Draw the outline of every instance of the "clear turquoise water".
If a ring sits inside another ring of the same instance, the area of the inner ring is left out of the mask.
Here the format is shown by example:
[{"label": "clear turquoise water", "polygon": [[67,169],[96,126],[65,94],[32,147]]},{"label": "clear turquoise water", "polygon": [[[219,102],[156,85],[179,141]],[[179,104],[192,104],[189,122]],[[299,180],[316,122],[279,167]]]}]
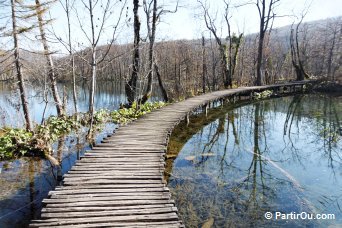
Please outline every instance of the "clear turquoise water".
[{"label": "clear turquoise water", "polygon": [[[213,224],[213,227],[324,227],[331,226],[342,227],[342,136],[342,97],[335,97],[324,95],[297,95],[297,96],[278,98],[256,102],[248,105],[228,105],[211,109],[207,115],[201,114],[192,117],[188,127],[183,123],[175,130],[176,134],[171,137],[169,150],[180,152],[172,164],[168,160],[170,176],[168,184],[175,200],[181,217],[187,227],[199,227]],[[286,214],[293,213],[292,218],[301,212],[317,214],[334,214],[335,219],[327,220],[300,219],[275,219],[275,212]],[[273,218],[268,220],[264,217],[266,212],[272,212]]]}]

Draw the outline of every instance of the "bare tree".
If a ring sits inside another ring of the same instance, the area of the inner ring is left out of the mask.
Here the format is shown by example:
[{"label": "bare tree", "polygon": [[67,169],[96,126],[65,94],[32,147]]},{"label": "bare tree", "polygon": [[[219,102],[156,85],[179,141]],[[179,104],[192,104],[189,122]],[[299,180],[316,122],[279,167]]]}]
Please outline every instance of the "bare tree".
[{"label": "bare tree", "polygon": [[139,17],[138,11],[139,7],[139,0],[133,0],[133,4],[134,24],[134,33],[133,54],[133,61],[132,72],[130,80],[125,84],[125,90],[128,102],[128,106],[131,106],[133,102],[134,102],[136,98],[137,86],[138,75],[140,66],[140,53],[139,49],[140,39],[140,29],[141,23]]},{"label": "bare tree", "polygon": [[[141,103],[145,103],[150,97],[152,93],[152,85],[154,69],[154,45],[156,32],[157,12],[157,0],[150,0],[147,4],[146,0],[144,0],[143,3],[144,7],[144,11],[146,15],[146,21],[148,37],[149,41],[148,56],[148,79],[146,91],[142,99]],[[151,16],[151,7],[152,9],[152,19]],[[153,7],[150,6],[153,5]],[[158,16],[159,18],[159,13]]]},{"label": "bare tree", "polygon": [[256,0],[256,4],[258,11],[260,20],[259,35],[258,48],[257,57],[257,61],[256,66],[257,76],[255,84],[259,86],[262,85],[262,79],[263,57],[264,41],[267,30],[269,29],[275,17],[274,9],[276,6],[280,1],[281,0]]},{"label": "bare tree", "polygon": [[68,39],[66,44],[65,46],[69,54],[70,60],[70,67],[72,74],[73,93],[73,97],[74,109],[75,113],[78,113],[77,101],[76,82],[76,76],[75,57],[72,44],[71,22],[71,11],[75,2],[75,0],[64,0],[64,4],[61,0],[59,1],[65,12],[66,13],[67,21],[68,34],[67,35]]},{"label": "bare tree", "polygon": [[[90,0],[87,2],[84,0],[82,0],[82,5],[86,8],[89,18],[90,35],[85,29],[78,12],[76,14],[78,18],[81,30],[84,34],[90,45],[90,53],[91,55],[90,60],[88,63],[91,67],[90,71],[91,77],[91,82],[89,94],[89,105],[90,125],[88,133],[88,139],[92,138],[94,118],[95,109],[94,105],[96,84],[97,70],[97,65],[103,62],[110,50],[115,40],[118,27],[121,20],[123,11],[127,1],[118,0],[114,2],[109,0],[107,0],[98,5],[99,1],[97,0]],[[105,29],[105,26],[113,12],[112,11],[116,5],[121,5],[119,11],[117,20],[114,24],[111,38],[105,50],[98,55],[98,51],[97,48]],[[102,11],[100,16],[97,17],[97,21],[94,17],[95,10]],[[100,9],[96,8],[97,5]]]},{"label": "bare tree", "polygon": [[[178,0],[174,11],[164,10],[163,7],[158,7],[157,0],[148,0],[150,1],[143,0],[144,10],[146,17],[147,32],[149,41],[148,56],[148,79],[146,91],[143,97],[141,102],[144,103],[148,100],[152,93],[152,89],[153,75],[154,71],[156,71],[159,85],[163,94],[164,100],[168,102],[168,97],[165,89],[162,82],[161,76],[158,69],[159,69],[156,63],[154,56],[154,47],[156,35],[157,21],[159,21],[161,16],[166,13],[173,13],[177,12],[178,6]],[[152,17],[151,15],[152,12]]]},{"label": "bare tree", "polygon": [[209,12],[208,6],[202,1],[198,0],[198,1],[202,8],[204,15],[204,20],[207,28],[213,35],[219,48],[220,55],[221,59],[221,66],[223,73],[223,79],[225,88],[231,87],[232,83],[228,66],[227,59],[226,45],[222,43],[221,37],[219,37],[216,25],[215,24],[215,19],[217,18],[212,18]]},{"label": "bare tree", "polygon": [[[21,32],[19,31],[18,30],[16,12],[16,2],[15,0],[11,0],[12,26],[12,33],[14,48],[14,60],[16,72],[20,94],[21,102],[25,118],[26,126],[26,130],[28,131],[32,131],[31,121],[30,114],[28,107],[28,103],[27,99],[25,83],[24,84],[24,79],[21,68],[20,55],[20,51],[19,53],[20,48],[18,42],[18,34]],[[25,29],[20,31],[22,32],[26,30]]]},{"label": "bare tree", "polygon": [[[204,18],[205,23],[207,28],[213,35],[219,48],[220,55],[221,61],[221,66],[223,73],[223,79],[225,88],[232,88],[232,80],[234,75],[237,62],[237,56],[242,37],[242,34],[237,37],[231,33],[230,17],[229,12],[230,8],[228,0],[223,0],[224,6],[224,19],[226,23],[228,36],[228,46],[223,42],[221,37],[219,37],[217,26],[215,23],[216,19],[211,16],[209,12],[209,7],[206,3],[201,0],[197,0],[203,10]],[[235,51],[232,50],[235,48]]]},{"label": "bare tree", "polygon": [[335,76],[334,61],[334,53],[337,49],[338,51],[338,44],[341,42],[342,38],[342,25],[338,23],[338,20],[334,20],[331,24],[332,25],[326,27],[330,28],[330,30],[332,34],[331,33],[331,38],[328,43],[332,44],[331,45],[329,49],[328,55],[327,66],[327,77],[331,78],[331,80],[335,80]]},{"label": "bare tree", "polygon": [[56,73],[55,67],[53,62],[47,39],[44,26],[50,22],[43,19],[43,15],[48,9],[47,5],[51,2],[41,4],[39,0],[35,0],[35,4],[34,8],[36,12],[40,34],[40,38],[43,46],[44,51],[44,55],[46,59],[48,70],[48,77],[50,78],[51,84],[51,88],[58,115],[61,116],[61,115],[65,115],[65,110],[64,110],[62,102],[58,92],[57,84]]},{"label": "bare tree", "polygon": [[205,49],[205,39],[203,35],[202,37],[202,92],[205,93],[206,91],[206,66]]},{"label": "bare tree", "polygon": [[293,25],[291,26],[290,43],[291,50],[292,64],[295,69],[296,75],[296,79],[297,81],[301,81],[308,77],[308,75],[305,70],[304,67],[302,56],[300,55],[299,38],[299,28],[303,20],[305,15],[303,15],[300,20],[296,27],[295,31],[294,32]]}]

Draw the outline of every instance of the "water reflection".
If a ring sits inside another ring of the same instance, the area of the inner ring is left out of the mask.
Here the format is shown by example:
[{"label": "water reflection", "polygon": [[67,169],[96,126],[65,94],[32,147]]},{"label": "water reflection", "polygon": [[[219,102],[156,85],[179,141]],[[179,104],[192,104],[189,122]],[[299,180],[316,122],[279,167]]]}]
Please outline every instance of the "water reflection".
[{"label": "water reflection", "polygon": [[[196,227],[213,223],[215,227],[262,227],[277,226],[292,227],[313,226],[324,227],[331,224],[342,225],[342,184],[340,180],[342,175],[341,138],[339,114],[342,110],[342,102],[341,97],[333,97],[322,95],[299,95],[291,97],[281,98],[258,102],[248,105],[243,105],[218,107],[210,110],[208,114],[197,115],[192,117],[188,126],[182,125],[178,126],[171,138],[168,154],[171,158],[178,154],[176,160],[168,159],[166,175],[169,180],[169,185],[177,204],[181,216],[187,227]],[[264,214],[269,211],[287,213],[295,212],[322,213],[335,213],[336,220],[266,220]]]},{"label": "water reflection", "polygon": [[[19,127],[23,125],[23,116],[18,98],[18,92],[13,84],[10,83],[0,82],[0,127],[7,126],[15,126]],[[33,121],[40,124],[42,118],[46,118],[51,115],[56,115],[56,109],[51,94],[46,90],[44,85],[34,84],[36,85],[27,85],[27,88],[29,107]],[[124,88],[124,82],[113,82],[101,82],[97,83],[97,87],[95,95],[95,102],[94,104],[96,109],[105,108],[111,110],[115,110],[119,108],[120,104],[126,102],[126,98]],[[83,83],[77,86],[77,103],[79,112],[86,112],[88,109],[89,103],[89,88],[87,83]],[[58,86],[60,91],[65,91],[66,109],[68,114],[74,113],[74,107],[72,99],[72,85],[69,83],[63,84],[59,83]],[[150,100],[155,101],[162,100],[158,86],[154,86],[153,94]]]}]

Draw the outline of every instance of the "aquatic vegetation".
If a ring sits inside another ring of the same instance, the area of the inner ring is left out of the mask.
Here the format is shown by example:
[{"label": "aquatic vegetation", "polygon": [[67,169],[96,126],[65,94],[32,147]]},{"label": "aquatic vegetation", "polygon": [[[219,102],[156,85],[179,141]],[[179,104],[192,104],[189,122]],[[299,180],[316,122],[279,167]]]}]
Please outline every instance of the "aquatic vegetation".
[{"label": "aquatic vegetation", "polygon": [[23,129],[16,129],[4,128],[6,129],[1,129],[0,136],[0,158],[2,159],[7,158],[11,158],[15,152],[16,153],[22,155],[23,155],[28,151],[32,150],[31,144],[30,142],[33,134]]},{"label": "aquatic vegetation", "polygon": [[160,108],[166,105],[164,102],[156,102],[152,103],[147,103],[140,105],[136,104],[138,103],[133,103],[132,107],[130,108],[125,108],[117,110],[114,111],[110,113],[111,119],[114,123],[123,124],[125,124],[134,120],[135,120],[141,116],[152,111],[153,110]]},{"label": "aquatic vegetation", "polygon": [[[0,160],[13,158],[23,156],[31,155],[48,156],[52,151],[52,144],[58,140],[61,136],[66,135],[82,127],[87,127],[89,123],[90,117],[88,113],[78,113],[78,115],[57,117],[55,116],[51,116],[40,125],[36,125],[33,131],[29,132],[24,129],[8,128],[0,129]],[[97,111],[94,115],[94,119],[95,129],[99,130],[100,126],[106,123],[111,122],[118,124],[125,124],[134,120],[145,114],[166,105],[162,102],[155,102],[153,103],[147,103],[138,106],[135,102],[131,108],[124,108],[110,112],[109,110],[103,109]]]},{"label": "aquatic vegetation", "polygon": [[268,98],[268,97],[272,96],[273,92],[274,91],[268,90],[267,90],[260,92],[261,93],[255,92],[253,94],[253,98],[257,100],[260,99]]}]

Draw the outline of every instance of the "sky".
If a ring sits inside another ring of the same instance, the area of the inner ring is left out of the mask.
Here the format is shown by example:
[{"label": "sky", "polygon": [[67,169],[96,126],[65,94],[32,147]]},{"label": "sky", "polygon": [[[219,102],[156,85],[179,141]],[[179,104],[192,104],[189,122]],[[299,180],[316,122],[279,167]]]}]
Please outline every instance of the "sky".
[{"label": "sky", "polygon": [[[209,36],[203,20],[202,12],[198,4],[197,0],[179,0],[179,6],[176,13],[170,13],[162,15],[157,32],[157,40],[190,39],[197,39],[203,35]],[[276,18],[274,22],[274,27],[279,27],[291,24],[297,19],[294,15],[300,16],[305,9],[309,8],[307,15],[305,17],[304,21],[311,21],[333,17],[342,16],[342,0],[281,0],[275,9],[276,14],[283,17]],[[252,4],[236,8],[235,6],[247,1],[254,2],[257,0],[230,0],[231,9],[230,11],[232,31],[236,33],[244,32],[245,34],[258,32],[259,20],[256,5]],[[76,6],[79,18],[73,16],[72,21],[73,41],[77,44],[80,49],[87,47],[89,43],[80,28],[80,24],[83,24],[84,30],[87,30],[89,23],[89,18],[84,7],[80,0],[76,0],[77,4]],[[132,11],[131,0],[127,0],[128,2],[123,11],[122,23],[118,30],[117,43],[131,43],[133,40],[133,29],[132,25],[133,19],[129,20],[132,15]],[[66,40],[66,20],[65,13],[59,2],[51,8],[49,16],[55,20],[49,30],[54,32],[61,38]],[[222,21],[221,13],[222,9],[222,0],[207,0],[211,15],[217,15],[216,23],[223,38],[226,34],[226,27],[220,26]],[[111,29],[120,11],[120,5],[116,5],[113,9],[113,16],[106,25],[107,28],[100,38],[101,44],[105,44],[108,39],[112,36]],[[175,10],[176,0],[159,0],[158,4],[164,6],[164,9],[171,10]],[[140,17],[142,22],[142,37],[145,37],[144,32],[146,27],[144,15],[141,13]],[[64,53],[63,47],[56,42],[52,47],[59,52]],[[144,10],[139,7],[140,13]]]},{"label": "sky", "polygon": [[[342,16],[342,0],[315,0],[311,1],[303,0],[281,0],[275,10],[277,15],[293,15],[291,16],[277,18],[274,22],[274,27],[279,27],[292,24],[296,17],[292,16],[295,15],[300,16],[305,9],[309,6],[309,10],[303,21],[310,21],[329,18],[330,17]],[[195,7],[197,0],[188,0],[188,7],[181,8],[177,14],[173,15],[169,15],[169,22],[170,20],[168,31],[172,32],[172,36],[178,39],[183,38],[190,39],[199,37],[205,29],[205,25],[198,21],[198,14],[201,12]],[[235,32],[253,33],[258,32],[259,26],[259,18],[256,6],[254,5],[247,5],[247,6],[236,8],[232,7],[231,17],[231,24]],[[209,0],[210,5],[214,12],[219,8],[219,0]],[[245,1],[237,0],[231,0],[231,4],[232,6],[240,4]]]}]

